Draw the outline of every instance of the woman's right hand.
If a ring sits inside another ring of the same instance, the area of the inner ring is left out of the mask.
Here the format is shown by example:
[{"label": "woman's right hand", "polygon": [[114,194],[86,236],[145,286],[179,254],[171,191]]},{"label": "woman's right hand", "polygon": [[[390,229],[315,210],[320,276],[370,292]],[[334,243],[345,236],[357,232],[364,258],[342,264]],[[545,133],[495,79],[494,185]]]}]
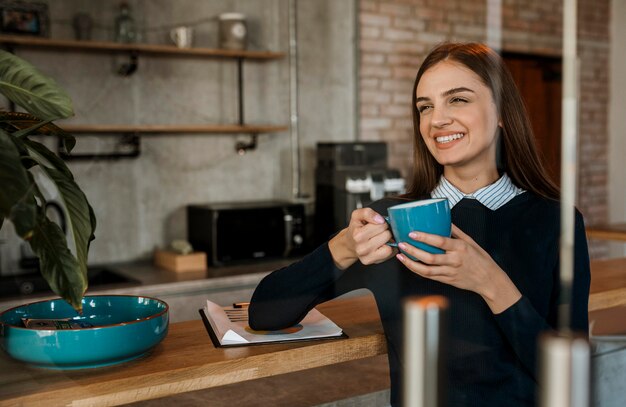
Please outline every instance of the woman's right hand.
[{"label": "woman's right hand", "polygon": [[382,216],[370,208],[362,208],[353,211],[349,225],[329,241],[329,248],[334,261],[337,267],[341,269],[346,269],[358,260],[365,265],[372,264],[377,264],[387,260],[395,255],[397,250],[385,244],[392,239],[392,235],[387,224]]}]

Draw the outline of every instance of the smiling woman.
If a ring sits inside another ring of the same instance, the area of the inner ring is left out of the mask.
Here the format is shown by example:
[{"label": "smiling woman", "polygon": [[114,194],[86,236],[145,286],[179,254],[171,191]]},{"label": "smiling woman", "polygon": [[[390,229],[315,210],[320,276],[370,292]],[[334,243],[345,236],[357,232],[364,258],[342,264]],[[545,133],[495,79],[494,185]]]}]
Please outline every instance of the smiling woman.
[{"label": "smiling woman", "polygon": [[[387,339],[391,381],[391,401],[393,406],[400,404],[402,365],[413,361],[401,359],[403,300],[415,296],[440,295],[449,301],[447,359],[443,373],[447,380],[447,406],[535,406],[537,339],[542,332],[556,329],[560,298],[559,271],[559,212],[558,191],[548,178],[538,158],[529,121],[519,94],[500,57],[483,44],[444,44],[431,51],[418,71],[413,91],[414,145],[414,175],[407,195],[375,201],[370,207],[354,210],[349,226],[304,259],[265,277],[255,291],[250,306],[250,326],[255,329],[279,329],[296,323],[315,305],[354,289],[367,288],[374,294]],[[404,201],[446,197],[451,207],[452,237],[447,237],[416,230],[409,232],[398,245],[400,252],[388,244],[392,236],[384,219],[391,207]],[[581,214],[576,212],[575,270],[571,305],[571,329],[586,333],[590,274],[586,238]],[[433,253],[419,249],[417,242],[436,247],[444,252]]]},{"label": "smiling woman", "polygon": [[[444,176],[465,192],[472,192],[476,183],[485,185],[495,182],[499,177],[496,165],[496,149],[499,126],[498,112],[490,90],[472,71],[457,63],[444,61],[436,65],[424,74],[416,90],[416,107],[420,116],[420,133],[429,151],[438,163],[444,166]],[[469,180],[469,185],[465,185],[465,180]]]},{"label": "smiling woman", "polygon": [[[431,88],[438,85],[430,83],[429,75],[444,82],[439,84],[440,99],[447,97],[449,106],[458,108],[453,110],[468,110],[463,106],[470,104],[483,103],[483,113],[491,116],[497,123],[483,123],[487,130],[489,125],[494,126],[494,133],[486,136],[496,138],[494,147],[496,155],[490,158],[489,163],[496,159],[495,164],[499,173],[506,172],[517,186],[547,198],[558,199],[559,195],[558,189],[547,173],[539,158],[530,121],[523,101],[510,73],[497,53],[480,44],[445,44],[434,49],[425,60],[418,71],[413,90],[413,117],[415,137],[414,150],[414,176],[408,190],[409,196],[417,196],[430,193],[437,184],[444,173],[443,163],[437,161],[433,152],[422,139],[432,132],[422,127],[422,116],[426,123],[433,123],[424,114],[434,105],[425,99],[430,95],[418,95],[418,90],[424,91],[427,82]],[[447,71],[449,77],[442,77],[442,71]],[[425,74],[427,81],[420,81]]]}]

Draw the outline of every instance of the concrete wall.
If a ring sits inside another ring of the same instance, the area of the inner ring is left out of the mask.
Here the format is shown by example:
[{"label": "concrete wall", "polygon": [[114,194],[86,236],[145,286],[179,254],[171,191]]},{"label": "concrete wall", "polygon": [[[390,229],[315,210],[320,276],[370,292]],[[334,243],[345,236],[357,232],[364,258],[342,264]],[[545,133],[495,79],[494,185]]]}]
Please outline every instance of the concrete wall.
[{"label": "concrete wall", "polygon": [[[71,162],[70,167],[94,208],[99,224],[90,254],[90,263],[121,261],[150,257],[154,247],[186,236],[185,204],[198,202],[292,198],[291,144],[289,132],[259,136],[258,148],[243,156],[236,155],[234,146],[237,139],[247,140],[247,136],[175,134],[143,137],[141,157],[116,161]],[[113,65],[125,59],[104,53],[28,51],[17,48],[17,53],[57,80],[73,97],[76,116],[65,123],[98,124],[162,124],[237,123],[236,63],[232,60],[151,56],[140,56],[138,72],[127,78],[113,74]],[[351,140],[355,138],[355,1],[297,0],[298,26],[300,141],[303,171],[302,193],[313,195],[314,146],[318,140]],[[168,30],[175,25],[193,25],[197,47],[217,47],[217,14],[236,10],[247,15],[250,49],[289,52],[288,0],[161,0],[147,1],[130,0],[130,4],[144,43],[169,43]],[[289,125],[289,62],[287,58],[266,62],[246,62],[244,66],[245,117],[248,123]],[[73,39],[72,17],[78,12],[86,12],[95,19],[92,40],[113,40],[113,25],[120,1],[49,0],[52,39]],[[120,138],[107,136],[79,136],[77,151],[109,151]],[[0,233],[0,239],[9,239],[9,244],[4,246],[2,266],[5,274],[20,250],[8,225]]]}]

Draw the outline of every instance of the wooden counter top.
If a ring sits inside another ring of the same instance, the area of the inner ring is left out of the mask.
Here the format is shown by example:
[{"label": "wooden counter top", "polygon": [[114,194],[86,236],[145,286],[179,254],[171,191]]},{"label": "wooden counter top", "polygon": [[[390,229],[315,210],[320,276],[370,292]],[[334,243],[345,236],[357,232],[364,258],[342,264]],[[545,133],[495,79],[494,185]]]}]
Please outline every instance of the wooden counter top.
[{"label": "wooden counter top", "polygon": [[[214,348],[201,321],[197,320],[171,324],[166,339],[147,355],[137,360],[115,366],[90,370],[59,371],[31,368],[8,358],[4,353],[0,354],[0,406],[19,405],[88,405],[111,406],[146,400],[286,373],[384,354],[386,346],[374,300],[371,296],[334,300],[317,307],[342,327],[349,339],[293,343],[233,348]],[[595,311],[626,304],[626,258],[605,260],[595,260],[591,262],[592,275],[589,311]]]},{"label": "wooden counter top", "polygon": [[143,358],[115,366],[90,370],[59,371],[31,368],[11,360],[4,353],[0,358],[0,405],[92,405],[107,406],[123,404],[291,372],[384,354],[387,350],[374,300],[371,296],[331,301],[321,305],[317,308],[343,328],[349,338],[343,339],[231,348],[214,348],[202,322],[197,320],[172,324],[165,340]]},{"label": "wooden counter top", "polygon": [[598,225],[591,226],[587,227],[586,231],[589,238],[592,238],[604,240],[613,240],[622,241],[626,242],[626,222],[622,223],[618,223]]},{"label": "wooden counter top", "polygon": [[591,261],[591,280],[589,304],[589,311],[593,311],[622,305],[626,305],[626,258],[614,258],[616,259],[598,260]]}]

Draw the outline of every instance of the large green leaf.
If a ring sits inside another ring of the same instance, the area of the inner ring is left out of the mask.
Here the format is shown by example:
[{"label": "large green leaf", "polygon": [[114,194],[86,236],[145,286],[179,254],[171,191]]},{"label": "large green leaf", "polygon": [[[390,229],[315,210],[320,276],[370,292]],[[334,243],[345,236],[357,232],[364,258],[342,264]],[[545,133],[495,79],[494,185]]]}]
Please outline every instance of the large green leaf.
[{"label": "large green leaf", "polygon": [[[94,233],[97,225],[95,214],[86,197],[78,185],[77,185],[71,172],[64,161],[42,144],[34,141],[26,139],[22,142],[27,148],[31,157],[35,159],[49,176],[55,183],[59,191],[61,199],[65,205],[69,212],[68,227],[76,223],[81,227],[90,230],[88,237],[87,244],[95,238]],[[84,220],[88,218],[88,223]]]},{"label": "large green leaf", "polygon": [[44,75],[28,62],[6,51],[0,50],[0,90],[6,97],[32,114],[44,120],[54,120],[73,116],[73,107],[69,95],[52,79]]},{"label": "large green leaf", "polygon": [[0,127],[11,133],[18,138],[23,138],[30,134],[61,137],[64,143],[65,148],[68,153],[72,151],[76,143],[75,137],[69,133],[55,125],[48,120],[44,121],[29,113],[0,111]]},{"label": "large green leaf", "polygon": [[89,204],[83,192],[74,181],[64,176],[61,172],[51,168],[43,167],[47,173],[56,184],[59,190],[61,200],[67,210],[67,215],[66,224],[68,231],[73,236],[76,247],[76,253],[79,263],[84,270],[85,276],[87,272],[87,258],[89,243],[93,239],[94,233],[91,220]]},{"label": "large green leaf", "polygon": [[2,218],[8,218],[12,221],[19,236],[23,238],[28,238],[36,224],[37,214],[37,207],[34,197],[35,189],[35,185],[23,165],[17,148],[11,135],[0,129],[0,214]]},{"label": "large green leaf", "polygon": [[63,160],[51,151],[44,145],[38,142],[29,139],[21,140],[23,146],[25,146],[29,152],[29,155],[35,159],[38,163],[42,163],[44,165],[50,166],[62,172],[68,179],[74,180],[73,175]]},{"label": "large green leaf", "polygon": [[90,244],[95,238],[95,231],[97,226],[97,222],[96,218],[95,213],[91,205],[87,205],[89,206],[89,214],[91,226],[91,229],[92,233],[89,240],[88,249]]},{"label": "large green leaf", "polygon": [[80,273],[87,277],[87,259],[89,244],[94,237],[95,218],[84,194],[74,180],[64,162],[42,145],[31,140],[23,140],[29,150],[30,156],[36,160],[44,171],[55,184],[58,189],[60,201],[66,209],[66,226],[74,241],[76,250],[76,255]]},{"label": "large green leaf", "polygon": [[78,312],[82,312],[82,299],[87,287],[87,275],[77,260],[68,249],[65,235],[59,226],[42,215],[29,242],[32,249],[39,259],[41,272],[53,291],[67,301]]}]

